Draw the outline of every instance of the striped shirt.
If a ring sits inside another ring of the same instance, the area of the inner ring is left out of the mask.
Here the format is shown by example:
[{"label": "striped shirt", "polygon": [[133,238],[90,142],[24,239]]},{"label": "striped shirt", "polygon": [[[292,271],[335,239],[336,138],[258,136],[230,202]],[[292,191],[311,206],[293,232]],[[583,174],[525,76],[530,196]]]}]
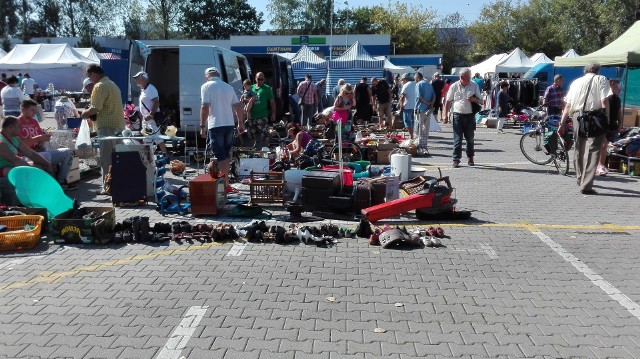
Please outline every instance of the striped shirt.
[{"label": "striped shirt", "polygon": [[107,128],[117,130],[124,130],[125,126],[123,111],[123,104],[121,98],[121,93],[116,84],[107,77],[104,77],[96,83],[91,95],[90,108],[95,108],[97,111],[97,118],[96,122],[97,129]]},{"label": "striped shirt", "polygon": [[316,85],[310,81],[305,81],[299,84],[297,89],[297,93],[303,100],[303,104],[314,104],[315,102]]}]

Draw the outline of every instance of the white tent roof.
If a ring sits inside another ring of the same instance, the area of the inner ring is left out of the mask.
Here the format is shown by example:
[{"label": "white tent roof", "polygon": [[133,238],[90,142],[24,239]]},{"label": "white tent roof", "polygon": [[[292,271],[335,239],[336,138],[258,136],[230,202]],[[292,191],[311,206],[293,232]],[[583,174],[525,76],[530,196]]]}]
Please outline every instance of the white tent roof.
[{"label": "white tent roof", "polygon": [[525,73],[535,65],[520,49],[521,48],[516,48],[509,54],[500,61],[496,66],[496,72],[504,72],[521,73]]},{"label": "white tent roof", "polygon": [[97,64],[99,64],[101,59],[103,59],[103,57],[93,48],[72,48],[75,50],[83,56],[93,61]]},{"label": "white tent roof", "polygon": [[574,49],[570,49],[564,54],[559,57],[570,58],[579,57],[579,56]]},{"label": "white tent roof", "polygon": [[370,55],[359,41],[356,41],[351,47],[340,56],[334,59],[330,60],[330,68],[334,69],[339,68],[345,69],[362,68],[367,68],[378,69],[381,71],[384,65],[384,60],[376,59]]},{"label": "white tent roof", "polygon": [[384,56],[371,56],[376,60],[384,60],[384,69],[389,71],[390,72],[395,74],[396,73],[401,74],[406,72],[407,73],[411,73],[415,72],[412,67],[398,66],[389,61],[389,59]]},{"label": "white tent roof", "polygon": [[5,51],[2,49],[0,49],[0,59],[7,54],[6,51]]},{"label": "white tent roof", "polygon": [[530,58],[530,59],[534,64],[545,63],[552,63],[554,62],[543,53],[537,53]]},{"label": "white tent roof", "polygon": [[291,60],[295,57],[297,53],[287,52],[283,52],[285,53],[277,53],[277,55],[284,57],[290,60]]},{"label": "white tent roof", "polygon": [[484,61],[471,67],[472,74],[478,73],[482,76],[487,73],[491,73],[495,72],[496,65],[508,54],[502,53],[493,55]]},{"label": "white tent roof", "polygon": [[326,68],[327,61],[318,56],[305,45],[300,48],[300,49],[291,60],[292,64],[292,68],[296,69],[313,68]]},{"label": "white tent roof", "polygon": [[0,61],[0,69],[15,70],[49,69],[87,66],[95,62],[85,57],[80,54],[67,44],[18,44],[5,56]]}]

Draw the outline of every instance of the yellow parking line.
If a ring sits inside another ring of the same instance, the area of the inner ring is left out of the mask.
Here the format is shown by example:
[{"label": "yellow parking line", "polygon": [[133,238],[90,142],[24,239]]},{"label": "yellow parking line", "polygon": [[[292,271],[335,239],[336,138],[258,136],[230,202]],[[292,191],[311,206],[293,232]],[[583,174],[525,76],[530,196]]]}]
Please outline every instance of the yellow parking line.
[{"label": "yellow parking line", "polygon": [[[27,281],[18,282],[0,286],[0,291],[5,291],[22,288],[42,283],[51,284],[68,277],[74,276],[81,273],[97,271],[110,267],[132,263],[186,252],[207,249],[226,244],[213,242],[204,244],[165,250],[153,253],[137,255],[88,266],[81,267],[67,271],[59,272],[42,272],[36,277]],[[567,225],[545,224],[533,224],[523,221],[515,223],[482,223],[478,224],[454,223],[436,223],[407,225],[412,228],[419,227],[428,227],[432,226],[451,227],[470,227],[505,228],[513,228],[526,230],[532,232],[538,232],[542,229],[586,230],[607,230],[616,233],[628,231],[640,231],[640,226],[626,226],[610,224],[594,225]]]},{"label": "yellow parking line", "polygon": [[9,284],[0,287],[0,291],[4,291],[22,288],[42,283],[52,284],[64,278],[73,276],[81,273],[101,270],[106,268],[160,257],[192,251],[206,249],[221,245],[225,243],[214,242],[200,245],[195,245],[187,247],[165,250],[148,254],[143,254],[125,258],[118,259],[94,265],[80,267],[72,270],[60,272],[43,272],[39,275],[31,280]]}]

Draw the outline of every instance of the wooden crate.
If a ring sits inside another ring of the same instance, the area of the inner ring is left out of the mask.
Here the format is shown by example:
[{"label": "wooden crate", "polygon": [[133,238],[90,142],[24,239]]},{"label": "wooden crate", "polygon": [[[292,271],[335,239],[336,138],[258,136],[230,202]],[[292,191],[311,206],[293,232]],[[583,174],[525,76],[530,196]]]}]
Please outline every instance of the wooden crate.
[{"label": "wooden crate", "polygon": [[283,172],[251,172],[249,185],[250,191],[250,200],[251,204],[271,204],[276,203],[284,204],[284,186],[285,184]]}]

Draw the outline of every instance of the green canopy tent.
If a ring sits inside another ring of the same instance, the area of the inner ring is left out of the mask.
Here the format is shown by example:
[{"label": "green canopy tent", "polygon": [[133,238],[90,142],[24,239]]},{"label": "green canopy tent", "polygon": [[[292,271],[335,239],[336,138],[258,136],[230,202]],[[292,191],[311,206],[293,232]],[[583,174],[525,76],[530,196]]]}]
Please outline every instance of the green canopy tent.
[{"label": "green canopy tent", "polygon": [[[640,105],[640,97],[633,94],[640,94],[640,88],[635,83],[640,76],[640,70],[635,70],[631,75],[629,69],[640,68],[640,21],[636,21],[630,28],[619,37],[604,47],[596,51],[586,55],[571,58],[567,57],[555,57],[555,66],[560,67],[576,67],[585,66],[590,63],[596,62],[604,66],[615,66],[626,67],[624,83],[623,109],[627,103],[634,105]],[[632,78],[634,84],[630,84],[629,77]]]}]

